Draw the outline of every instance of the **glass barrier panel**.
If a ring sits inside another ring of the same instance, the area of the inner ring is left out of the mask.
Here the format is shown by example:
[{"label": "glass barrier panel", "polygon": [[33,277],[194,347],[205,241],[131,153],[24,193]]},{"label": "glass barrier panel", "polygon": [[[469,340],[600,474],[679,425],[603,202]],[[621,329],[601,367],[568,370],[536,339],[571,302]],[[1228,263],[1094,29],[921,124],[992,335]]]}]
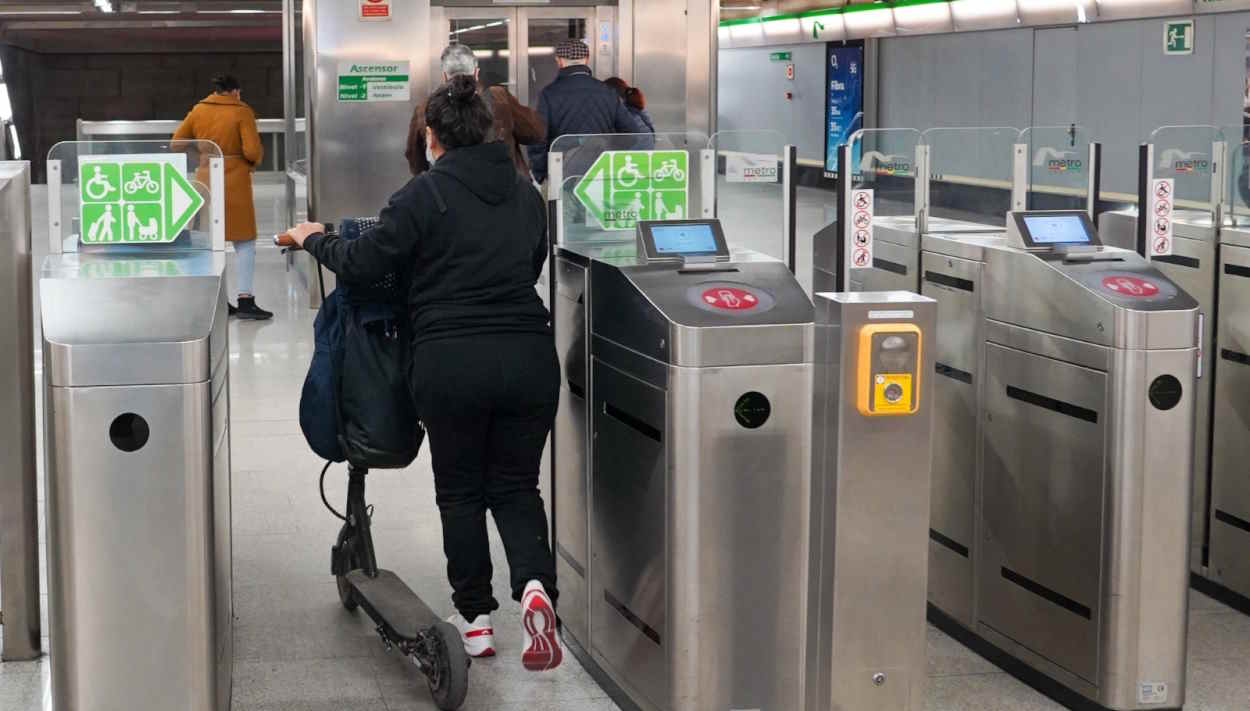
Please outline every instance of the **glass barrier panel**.
[{"label": "glass barrier panel", "polygon": [[1220,128],[1226,142],[1227,172],[1224,182],[1225,194],[1223,198],[1225,213],[1225,224],[1236,226],[1250,226],[1250,124],[1237,124]]},{"label": "glass barrier panel", "polygon": [[916,149],[922,138],[920,131],[913,129],[866,129],[855,132],[850,138],[851,162],[855,169],[852,173],[851,189],[874,189],[874,215],[879,217],[912,216],[916,214],[915,194],[916,168],[915,164]]},{"label": "glass barrier panel", "polygon": [[1152,174],[1154,178],[1170,178],[1174,180],[1175,209],[1177,213],[1188,211],[1210,212],[1222,196],[1212,194],[1212,171],[1216,160],[1223,156],[1212,156],[1213,143],[1225,141],[1224,132],[1216,126],[1202,125],[1161,126],[1151,133],[1148,140],[1153,147],[1153,159]]},{"label": "glass barrier panel", "polygon": [[634,242],[636,221],[693,218],[702,215],[702,174],[700,152],[708,146],[708,136],[698,133],[566,135],[551,143],[550,155],[562,155],[563,170],[559,199],[562,215],[562,228],[559,233],[560,245],[590,245]]},{"label": "glass barrier panel", "polygon": [[[96,252],[129,255],[212,249],[212,201],[225,198],[211,193],[209,169],[210,159],[223,157],[219,148],[213,142],[192,140],[172,142],[166,141],[106,141],[60,142],[49,151],[48,161],[60,161],[61,222],[59,232],[63,252]],[[231,168],[227,159],[224,172]]]},{"label": "glass barrier panel", "polygon": [[1028,209],[1043,210],[1084,210],[1088,207],[1089,187],[1089,146],[1093,139],[1089,131],[1075,123],[1064,126],[1040,126],[1027,128],[1020,132],[1018,142],[1027,146],[1029,164],[1026,203]]},{"label": "glass barrier panel", "polygon": [[776,130],[728,130],[715,133],[707,145],[714,153],[716,164],[716,215],[721,221],[730,248],[750,249],[784,261],[788,245],[782,228],[787,199],[783,186],[785,137]]},{"label": "glass barrier panel", "polygon": [[1020,135],[1019,129],[1008,127],[953,127],[928,129],[921,138],[928,149],[929,192],[928,203],[931,229],[939,225],[939,221],[950,221],[955,230],[964,225],[1003,227],[1011,204],[1014,157],[1014,147]]}]

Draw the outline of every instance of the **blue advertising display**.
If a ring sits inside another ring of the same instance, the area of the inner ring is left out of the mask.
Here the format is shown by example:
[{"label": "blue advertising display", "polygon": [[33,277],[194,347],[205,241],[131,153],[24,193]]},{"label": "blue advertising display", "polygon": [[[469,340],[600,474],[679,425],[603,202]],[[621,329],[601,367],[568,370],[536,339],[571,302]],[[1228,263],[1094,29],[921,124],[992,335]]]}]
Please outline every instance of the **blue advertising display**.
[{"label": "blue advertising display", "polygon": [[[863,47],[827,42],[826,83],[826,122],[825,171],[826,177],[832,177],[838,170],[837,149],[840,144],[846,143],[854,132],[863,127]],[[859,150],[857,145],[853,158],[857,160]]]}]

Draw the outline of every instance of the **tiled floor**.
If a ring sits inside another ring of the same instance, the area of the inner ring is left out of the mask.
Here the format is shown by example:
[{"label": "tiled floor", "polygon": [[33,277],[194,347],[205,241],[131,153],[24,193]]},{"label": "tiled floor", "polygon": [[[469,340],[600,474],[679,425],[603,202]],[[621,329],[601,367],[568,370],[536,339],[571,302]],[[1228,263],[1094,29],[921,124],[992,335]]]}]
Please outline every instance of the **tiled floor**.
[{"label": "tiled floor", "polygon": [[[320,464],[304,443],[296,421],[299,390],[311,355],[312,317],[302,291],[277,251],[263,243],[259,253],[257,288],[259,303],[278,314],[271,323],[232,323],[235,638],[234,711],[424,711],[433,708],[422,680],[410,664],[383,650],[366,616],[344,612],[327,572],[328,552],[338,524],[322,507],[316,485]],[[451,612],[428,460],[424,455],[408,471],[373,474],[370,481],[379,556],[442,614]],[[506,601],[495,621],[502,657],[474,664],[468,711],[606,711],[617,708],[573,660],[548,676],[525,673],[516,655],[521,639],[516,605]],[[1250,705],[1245,679],[1250,671],[1250,619],[1194,592],[1191,613],[1189,710],[1194,711],[1245,711]],[[1062,708],[1002,672],[937,630],[929,629],[927,711],[1040,711]],[[0,664],[0,711],[49,709],[47,659],[41,662]],[[272,231],[283,214],[279,188],[264,184],[257,189],[262,233]],[[753,220],[753,229],[740,232],[743,236],[774,234],[776,220],[744,199],[735,203],[738,213]],[[824,212],[820,193],[805,193],[800,215],[800,234],[810,236]],[[497,596],[507,601],[502,550],[495,538]],[[346,493],[342,473],[329,477],[329,500],[339,504]],[[37,248],[45,241],[40,193],[36,195]],[[137,700],[134,711],[166,711],[143,709]]]}]

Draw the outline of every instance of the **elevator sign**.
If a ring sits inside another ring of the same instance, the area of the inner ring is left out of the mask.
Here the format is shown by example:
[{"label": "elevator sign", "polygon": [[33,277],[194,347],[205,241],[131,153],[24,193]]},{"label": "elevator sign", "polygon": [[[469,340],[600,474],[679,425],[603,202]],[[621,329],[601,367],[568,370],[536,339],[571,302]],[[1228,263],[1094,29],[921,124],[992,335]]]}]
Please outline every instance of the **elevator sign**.
[{"label": "elevator sign", "polygon": [[410,63],[406,61],[400,62],[343,62],[338,64],[338,101],[343,102],[407,102],[411,100],[410,81]]},{"label": "elevator sign", "polygon": [[658,150],[654,151],[604,151],[573,189],[573,194],[604,230],[634,230],[638,221],[685,219],[688,215],[688,155],[685,151]]},{"label": "elevator sign", "polygon": [[187,226],[204,204],[204,199],[186,178],[186,160],[183,154],[162,154],[158,155],[84,156],[79,157],[80,237],[82,244],[153,244],[173,242]]}]

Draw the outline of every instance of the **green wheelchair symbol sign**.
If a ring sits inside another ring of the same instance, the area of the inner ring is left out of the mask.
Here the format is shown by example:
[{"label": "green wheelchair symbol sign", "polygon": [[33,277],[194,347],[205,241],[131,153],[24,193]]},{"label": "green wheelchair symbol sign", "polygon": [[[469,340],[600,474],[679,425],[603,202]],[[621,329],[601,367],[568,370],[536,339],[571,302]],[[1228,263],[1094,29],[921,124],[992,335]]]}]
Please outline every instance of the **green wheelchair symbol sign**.
[{"label": "green wheelchair symbol sign", "polygon": [[606,151],[601,154],[573,190],[574,195],[604,230],[633,230],[638,221],[676,219],[686,219],[689,209],[688,191],[689,179],[688,154],[684,151]]},{"label": "green wheelchair symbol sign", "polygon": [[81,240],[83,244],[156,244],[173,242],[204,205],[204,199],[186,178],[183,171],[169,161],[142,157],[118,157],[113,159],[80,161],[79,171]]}]

